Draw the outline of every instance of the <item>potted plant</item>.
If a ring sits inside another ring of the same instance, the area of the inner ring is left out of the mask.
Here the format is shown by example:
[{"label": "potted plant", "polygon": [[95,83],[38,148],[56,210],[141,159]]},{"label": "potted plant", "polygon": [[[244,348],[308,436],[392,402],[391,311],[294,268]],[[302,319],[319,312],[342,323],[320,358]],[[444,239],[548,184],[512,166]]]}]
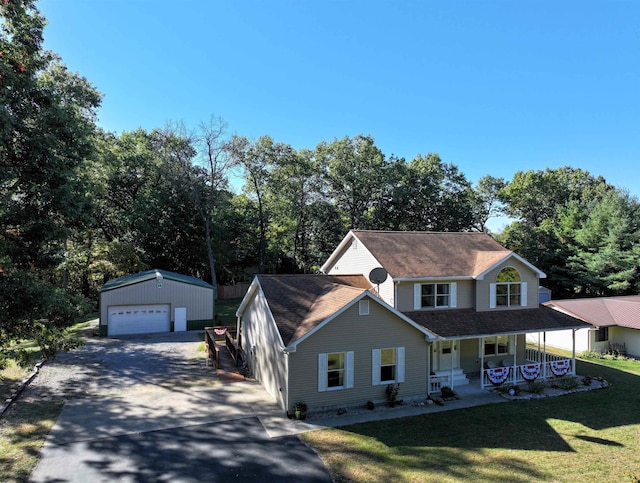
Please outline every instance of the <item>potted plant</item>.
[{"label": "potted plant", "polygon": [[307,410],[307,406],[305,402],[299,401],[294,406],[294,410],[295,416],[297,420],[304,420],[306,417]]}]

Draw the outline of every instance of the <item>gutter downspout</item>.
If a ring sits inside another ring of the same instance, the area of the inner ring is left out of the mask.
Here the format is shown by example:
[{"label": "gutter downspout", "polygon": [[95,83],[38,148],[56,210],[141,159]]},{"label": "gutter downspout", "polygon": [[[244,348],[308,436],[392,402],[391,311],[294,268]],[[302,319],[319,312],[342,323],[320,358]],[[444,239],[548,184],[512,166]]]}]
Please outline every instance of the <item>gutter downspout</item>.
[{"label": "gutter downspout", "polygon": [[398,310],[397,301],[397,288],[399,283],[398,281],[394,281],[394,286],[393,303],[393,307],[397,310]]}]

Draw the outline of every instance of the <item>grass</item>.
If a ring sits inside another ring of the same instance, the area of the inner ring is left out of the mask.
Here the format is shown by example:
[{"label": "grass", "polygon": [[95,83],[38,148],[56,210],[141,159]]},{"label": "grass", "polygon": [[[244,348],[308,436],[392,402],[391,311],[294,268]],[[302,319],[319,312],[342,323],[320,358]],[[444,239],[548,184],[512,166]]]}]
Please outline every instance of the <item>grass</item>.
[{"label": "grass", "polygon": [[534,480],[583,482],[600,481],[640,482],[640,464],[637,455],[640,450],[640,362],[632,361],[578,361],[578,374],[606,378],[611,384],[609,389],[570,394],[565,396],[484,406],[387,421],[381,421],[308,433],[302,436],[322,457],[336,481],[474,481],[521,482]]},{"label": "grass", "polygon": [[45,440],[51,428],[57,419],[63,405],[63,401],[52,401],[48,402],[22,402],[13,406],[5,415],[0,422],[0,481],[7,482],[26,482],[36,465],[39,455],[39,451]]},{"label": "grass", "polygon": [[236,316],[236,312],[242,300],[243,299],[229,299],[225,300],[217,300],[215,306],[216,315],[219,325],[224,326],[235,326],[237,321]]},{"label": "grass", "polygon": [[[4,415],[0,421],[0,482],[27,482],[37,462],[40,449],[44,443],[51,428],[57,419],[63,405],[62,401],[50,401],[28,402],[19,399]],[[3,401],[10,395],[11,391],[32,369],[19,368],[12,360],[6,368],[0,372],[0,395]],[[97,314],[90,314],[80,320],[69,329],[71,334],[80,336],[94,329],[97,321]],[[19,344],[29,350],[38,351],[38,348],[33,341],[24,341]]]}]

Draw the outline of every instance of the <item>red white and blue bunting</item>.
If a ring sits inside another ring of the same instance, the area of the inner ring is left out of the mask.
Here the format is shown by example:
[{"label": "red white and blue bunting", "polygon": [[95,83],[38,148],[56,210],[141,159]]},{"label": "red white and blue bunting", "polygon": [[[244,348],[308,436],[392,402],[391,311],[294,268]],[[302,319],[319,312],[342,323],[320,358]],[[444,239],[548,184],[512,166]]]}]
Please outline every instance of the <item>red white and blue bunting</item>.
[{"label": "red white and blue bunting", "polygon": [[520,367],[520,371],[522,375],[524,380],[528,381],[532,381],[539,377],[541,370],[541,366],[540,362],[535,364],[521,365]]},{"label": "red white and blue bunting", "polygon": [[486,371],[489,379],[491,383],[495,385],[499,385],[505,382],[509,375],[510,371],[510,367],[497,367],[499,368],[487,369]]},{"label": "red white and blue bunting", "polygon": [[554,376],[558,377],[566,375],[569,371],[571,367],[571,361],[568,359],[563,359],[565,360],[553,361],[550,364],[551,370]]}]

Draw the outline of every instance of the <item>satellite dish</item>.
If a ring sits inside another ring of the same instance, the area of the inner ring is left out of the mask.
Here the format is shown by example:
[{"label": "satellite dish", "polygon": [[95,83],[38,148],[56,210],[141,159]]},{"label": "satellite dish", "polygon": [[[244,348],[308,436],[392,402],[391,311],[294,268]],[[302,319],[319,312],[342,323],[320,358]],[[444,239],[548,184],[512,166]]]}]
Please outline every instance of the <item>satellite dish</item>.
[{"label": "satellite dish", "polygon": [[388,274],[386,270],[381,267],[377,267],[370,271],[369,278],[370,282],[374,284],[378,285],[385,282],[387,278]]}]

